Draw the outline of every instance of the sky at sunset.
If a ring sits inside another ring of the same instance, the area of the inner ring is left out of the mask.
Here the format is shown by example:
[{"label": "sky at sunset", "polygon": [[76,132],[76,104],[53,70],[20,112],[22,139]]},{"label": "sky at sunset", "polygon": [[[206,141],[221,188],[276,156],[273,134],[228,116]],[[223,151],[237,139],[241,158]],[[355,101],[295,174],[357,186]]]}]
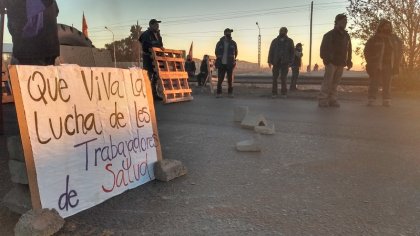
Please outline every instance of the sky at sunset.
[{"label": "sky at sunset", "polygon": [[[105,25],[114,32],[116,41],[128,36],[130,27],[138,22],[145,30],[151,17],[162,21],[160,27],[165,48],[188,50],[192,41],[194,42],[194,57],[200,58],[205,54],[213,55],[216,43],[223,35],[223,29],[228,28],[234,29],[232,35],[238,46],[239,52],[238,59],[253,62],[258,62],[258,30],[256,22],[261,26],[262,48],[262,65],[267,66],[267,57],[270,43],[278,34],[280,27],[285,26],[289,29],[288,35],[293,39],[295,43],[300,42],[304,44],[304,64],[307,65],[309,61],[309,50],[310,0],[259,0],[255,1],[243,0],[231,0],[227,1],[217,0],[208,1],[194,0],[146,0],[57,0],[60,10],[58,22],[73,26],[81,30],[83,11],[89,27],[89,37],[97,48],[102,48],[107,43],[112,42],[112,34],[105,29]],[[317,63],[322,64],[319,54],[319,48],[323,34],[332,29],[335,15],[346,12],[347,0],[320,0],[314,1],[313,32],[313,54],[312,64]],[[6,29],[5,42],[12,42]],[[361,63],[360,59],[354,58],[355,65]]]}]

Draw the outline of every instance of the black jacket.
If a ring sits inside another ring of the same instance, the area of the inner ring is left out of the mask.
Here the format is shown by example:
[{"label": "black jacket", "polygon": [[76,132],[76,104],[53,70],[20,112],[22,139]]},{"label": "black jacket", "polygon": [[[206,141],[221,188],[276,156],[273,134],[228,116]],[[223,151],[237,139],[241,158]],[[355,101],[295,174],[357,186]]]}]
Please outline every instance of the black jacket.
[{"label": "black jacket", "polygon": [[207,74],[208,72],[208,60],[202,60],[201,62],[200,69],[200,73],[204,73]]},{"label": "black jacket", "polygon": [[402,56],[402,42],[397,36],[392,34],[388,37],[381,36],[376,34],[370,38],[365,45],[364,54],[366,61],[366,69],[369,75],[372,71],[380,69],[384,67],[390,67],[394,74],[398,74],[401,60]]},{"label": "black jacket", "polygon": [[188,61],[188,59],[185,63],[185,71],[190,75],[195,75],[196,70],[196,66],[194,61]]},{"label": "black jacket", "polygon": [[268,63],[278,66],[279,65],[286,64],[290,65],[293,63],[294,59],[294,50],[295,48],[294,43],[292,39],[286,36],[283,40],[279,35],[278,37],[273,40],[270,46],[268,58]]},{"label": "black jacket", "polygon": [[327,65],[331,63],[337,66],[352,66],[352,47],[350,37],[346,31],[342,31],[337,29],[333,29],[324,35],[321,45],[320,51],[320,55],[323,60],[324,64]]},{"label": "black jacket", "polygon": [[7,9],[8,25],[9,31],[12,37],[13,47],[13,56],[17,58],[28,59],[37,58],[56,57],[60,55],[60,50],[58,37],[57,18],[59,11],[57,4],[55,0],[42,0],[42,2],[46,8],[43,13],[43,27],[35,37],[23,37],[23,29],[27,22],[26,9],[26,0],[7,0],[2,1]]},{"label": "black jacket", "polygon": [[143,54],[144,55],[150,55],[150,50],[152,47],[156,47],[160,48],[163,47],[162,36],[161,38],[160,31],[157,32],[156,35],[149,29],[144,32],[144,33],[140,35],[139,40],[142,46]]},{"label": "black jacket", "polygon": [[[236,58],[238,54],[237,44],[234,40],[230,39],[228,42],[227,62],[226,66],[230,67],[234,67],[236,64]],[[215,52],[216,57],[216,61],[215,65],[218,69],[222,64],[223,55],[224,51],[224,45],[225,37],[222,37],[216,45]]]}]

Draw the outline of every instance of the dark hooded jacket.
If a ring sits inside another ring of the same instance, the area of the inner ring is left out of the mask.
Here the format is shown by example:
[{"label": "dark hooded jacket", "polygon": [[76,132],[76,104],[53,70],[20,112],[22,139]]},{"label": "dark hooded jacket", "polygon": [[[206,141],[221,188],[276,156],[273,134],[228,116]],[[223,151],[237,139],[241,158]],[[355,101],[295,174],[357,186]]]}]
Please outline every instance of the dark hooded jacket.
[{"label": "dark hooded jacket", "polygon": [[[225,64],[229,67],[235,67],[236,63],[236,58],[238,54],[238,50],[237,45],[235,41],[229,38],[228,43],[227,60],[227,64]],[[219,42],[216,44],[215,53],[216,57],[216,61],[215,65],[218,69],[222,64],[223,55],[224,51],[225,43],[224,44],[225,39],[225,35],[224,37],[220,38]]]},{"label": "dark hooded jacket", "polygon": [[295,48],[294,43],[292,39],[286,36],[283,39],[279,36],[273,40],[270,46],[269,54],[268,59],[268,63],[276,66],[288,64],[288,65],[292,65],[292,64],[294,60],[294,50]]},{"label": "dark hooded jacket", "polygon": [[380,34],[376,34],[370,38],[365,45],[364,54],[366,61],[366,69],[369,75],[376,70],[381,70],[385,67],[390,68],[394,75],[399,73],[399,68],[402,56],[402,42],[396,35],[392,34],[388,36],[381,36]]},{"label": "dark hooded jacket", "polygon": [[57,4],[55,0],[42,0],[43,5],[45,6],[45,10],[43,12],[43,27],[36,35],[29,37],[23,35],[24,28],[27,23],[26,4],[26,0],[4,0],[5,7],[7,8],[8,26],[9,31],[12,37],[13,45],[13,56],[17,58],[23,58],[27,59],[38,58],[56,57],[60,55],[60,51],[57,26],[57,18],[59,11]]},{"label": "dark hooded jacket", "polygon": [[324,35],[321,45],[320,51],[320,55],[325,65],[332,64],[336,66],[352,66],[352,47],[350,37],[346,31],[337,29],[333,29]]},{"label": "dark hooded jacket", "polygon": [[156,35],[152,32],[153,31],[149,29],[140,35],[139,40],[142,46],[143,54],[144,55],[150,55],[150,50],[152,47],[156,47],[160,48],[163,47],[162,36],[161,38],[160,31],[157,32]]}]

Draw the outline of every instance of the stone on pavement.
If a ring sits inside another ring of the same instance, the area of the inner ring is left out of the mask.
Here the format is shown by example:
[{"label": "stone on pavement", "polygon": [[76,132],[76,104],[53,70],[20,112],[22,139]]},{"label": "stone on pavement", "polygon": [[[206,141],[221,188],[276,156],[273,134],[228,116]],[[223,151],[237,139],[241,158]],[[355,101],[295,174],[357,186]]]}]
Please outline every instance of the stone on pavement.
[{"label": "stone on pavement", "polygon": [[11,181],[14,183],[21,184],[29,184],[27,175],[27,171],[25,163],[20,161],[13,160],[9,160],[8,166],[9,164],[9,169],[11,177]]},{"label": "stone on pavement", "polygon": [[234,111],[234,121],[237,122],[242,122],[245,117],[246,117],[249,112],[249,108],[246,106],[238,106],[240,107],[236,107]]},{"label": "stone on pavement", "polygon": [[261,150],[260,145],[257,137],[253,139],[247,140],[239,142],[236,145],[236,150],[242,152],[260,152]]},{"label": "stone on pavement", "polygon": [[3,198],[2,204],[10,210],[19,214],[23,214],[28,211],[32,209],[29,187],[28,185],[16,184],[15,185]]},{"label": "stone on pavement", "polygon": [[181,161],[169,159],[165,159],[158,162],[154,165],[154,173],[157,180],[163,181],[167,182],[176,178],[187,174],[187,168],[183,165]]},{"label": "stone on pavement", "polygon": [[271,135],[275,134],[275,128],[274,124],[269,124],[271,125],[263,126],[255,126],[255,127],[254,131],[260,134]]},{"label": "stone on pavement", "polygon": [[49,210],[51,209],[33,209],[22,215],[15,227],[14,231],[16,236],[48,236],[52,235],[60,230],[63,226],[65,221],[58,213],[55,209]]},{"label": "stone on pavement", "polygon": [[254,130],[255,126],[267,126],[267,121],[263,115],[257,115],[250,114],[246,115],[241,124],[241,127],[246,129],[250,129]]},{"label": "stone on pavement", "polygon": [[25,162],[24,156],[23,149],[20,136],[9,136],[11,137],[7,137],[7,147],[9,155],[9,159],[14,160],[20,161],[21,162]]}]

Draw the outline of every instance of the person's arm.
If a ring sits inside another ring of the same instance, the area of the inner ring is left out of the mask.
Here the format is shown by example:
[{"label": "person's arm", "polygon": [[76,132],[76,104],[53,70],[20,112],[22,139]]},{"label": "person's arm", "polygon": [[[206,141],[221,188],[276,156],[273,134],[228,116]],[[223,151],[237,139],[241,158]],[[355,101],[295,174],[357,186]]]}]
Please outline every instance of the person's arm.
[{"label": "person's arm", "polygon": [[238,54],[238,50],[236,42],[234,40],[235,50],[235,59],[236,59]]},{"label": "person's arm", "polygon": [[269,49],[268,62],[270,69],[273,63],[274,57],[273,59],[274,55],[275,45],[275,40],[273,40],[271,44]]},{"label": "person's arm", "polygon": [[331,63],[332,59],[332,35],[329,33],[328,33],[324,35],[321,43],[320,52],[320,56],[323,60],[324,65],[327,65]]},{"label": "person's arm", "polygon": [[351,39],[349,35],[347,35],[348,37],[348,41],[349,41],[348,45],[347,54],[348,54],[347,57],[347,69],[349,70],[353,67],[352,56],[352,46]]},{"label": "person's arm", "polygon": [[365,60],[366,60],[366,63],[369,63],[371,58],[371,52],[372,38],[369,38],[366,43],[363,51]]},{"label": "person's arm", "polygon": [[218,55],[218,49],[221,42],[220,40],[216,45],[215,50],[215,55],[217,59],[218,57],[219,59],[220,55]]}]

